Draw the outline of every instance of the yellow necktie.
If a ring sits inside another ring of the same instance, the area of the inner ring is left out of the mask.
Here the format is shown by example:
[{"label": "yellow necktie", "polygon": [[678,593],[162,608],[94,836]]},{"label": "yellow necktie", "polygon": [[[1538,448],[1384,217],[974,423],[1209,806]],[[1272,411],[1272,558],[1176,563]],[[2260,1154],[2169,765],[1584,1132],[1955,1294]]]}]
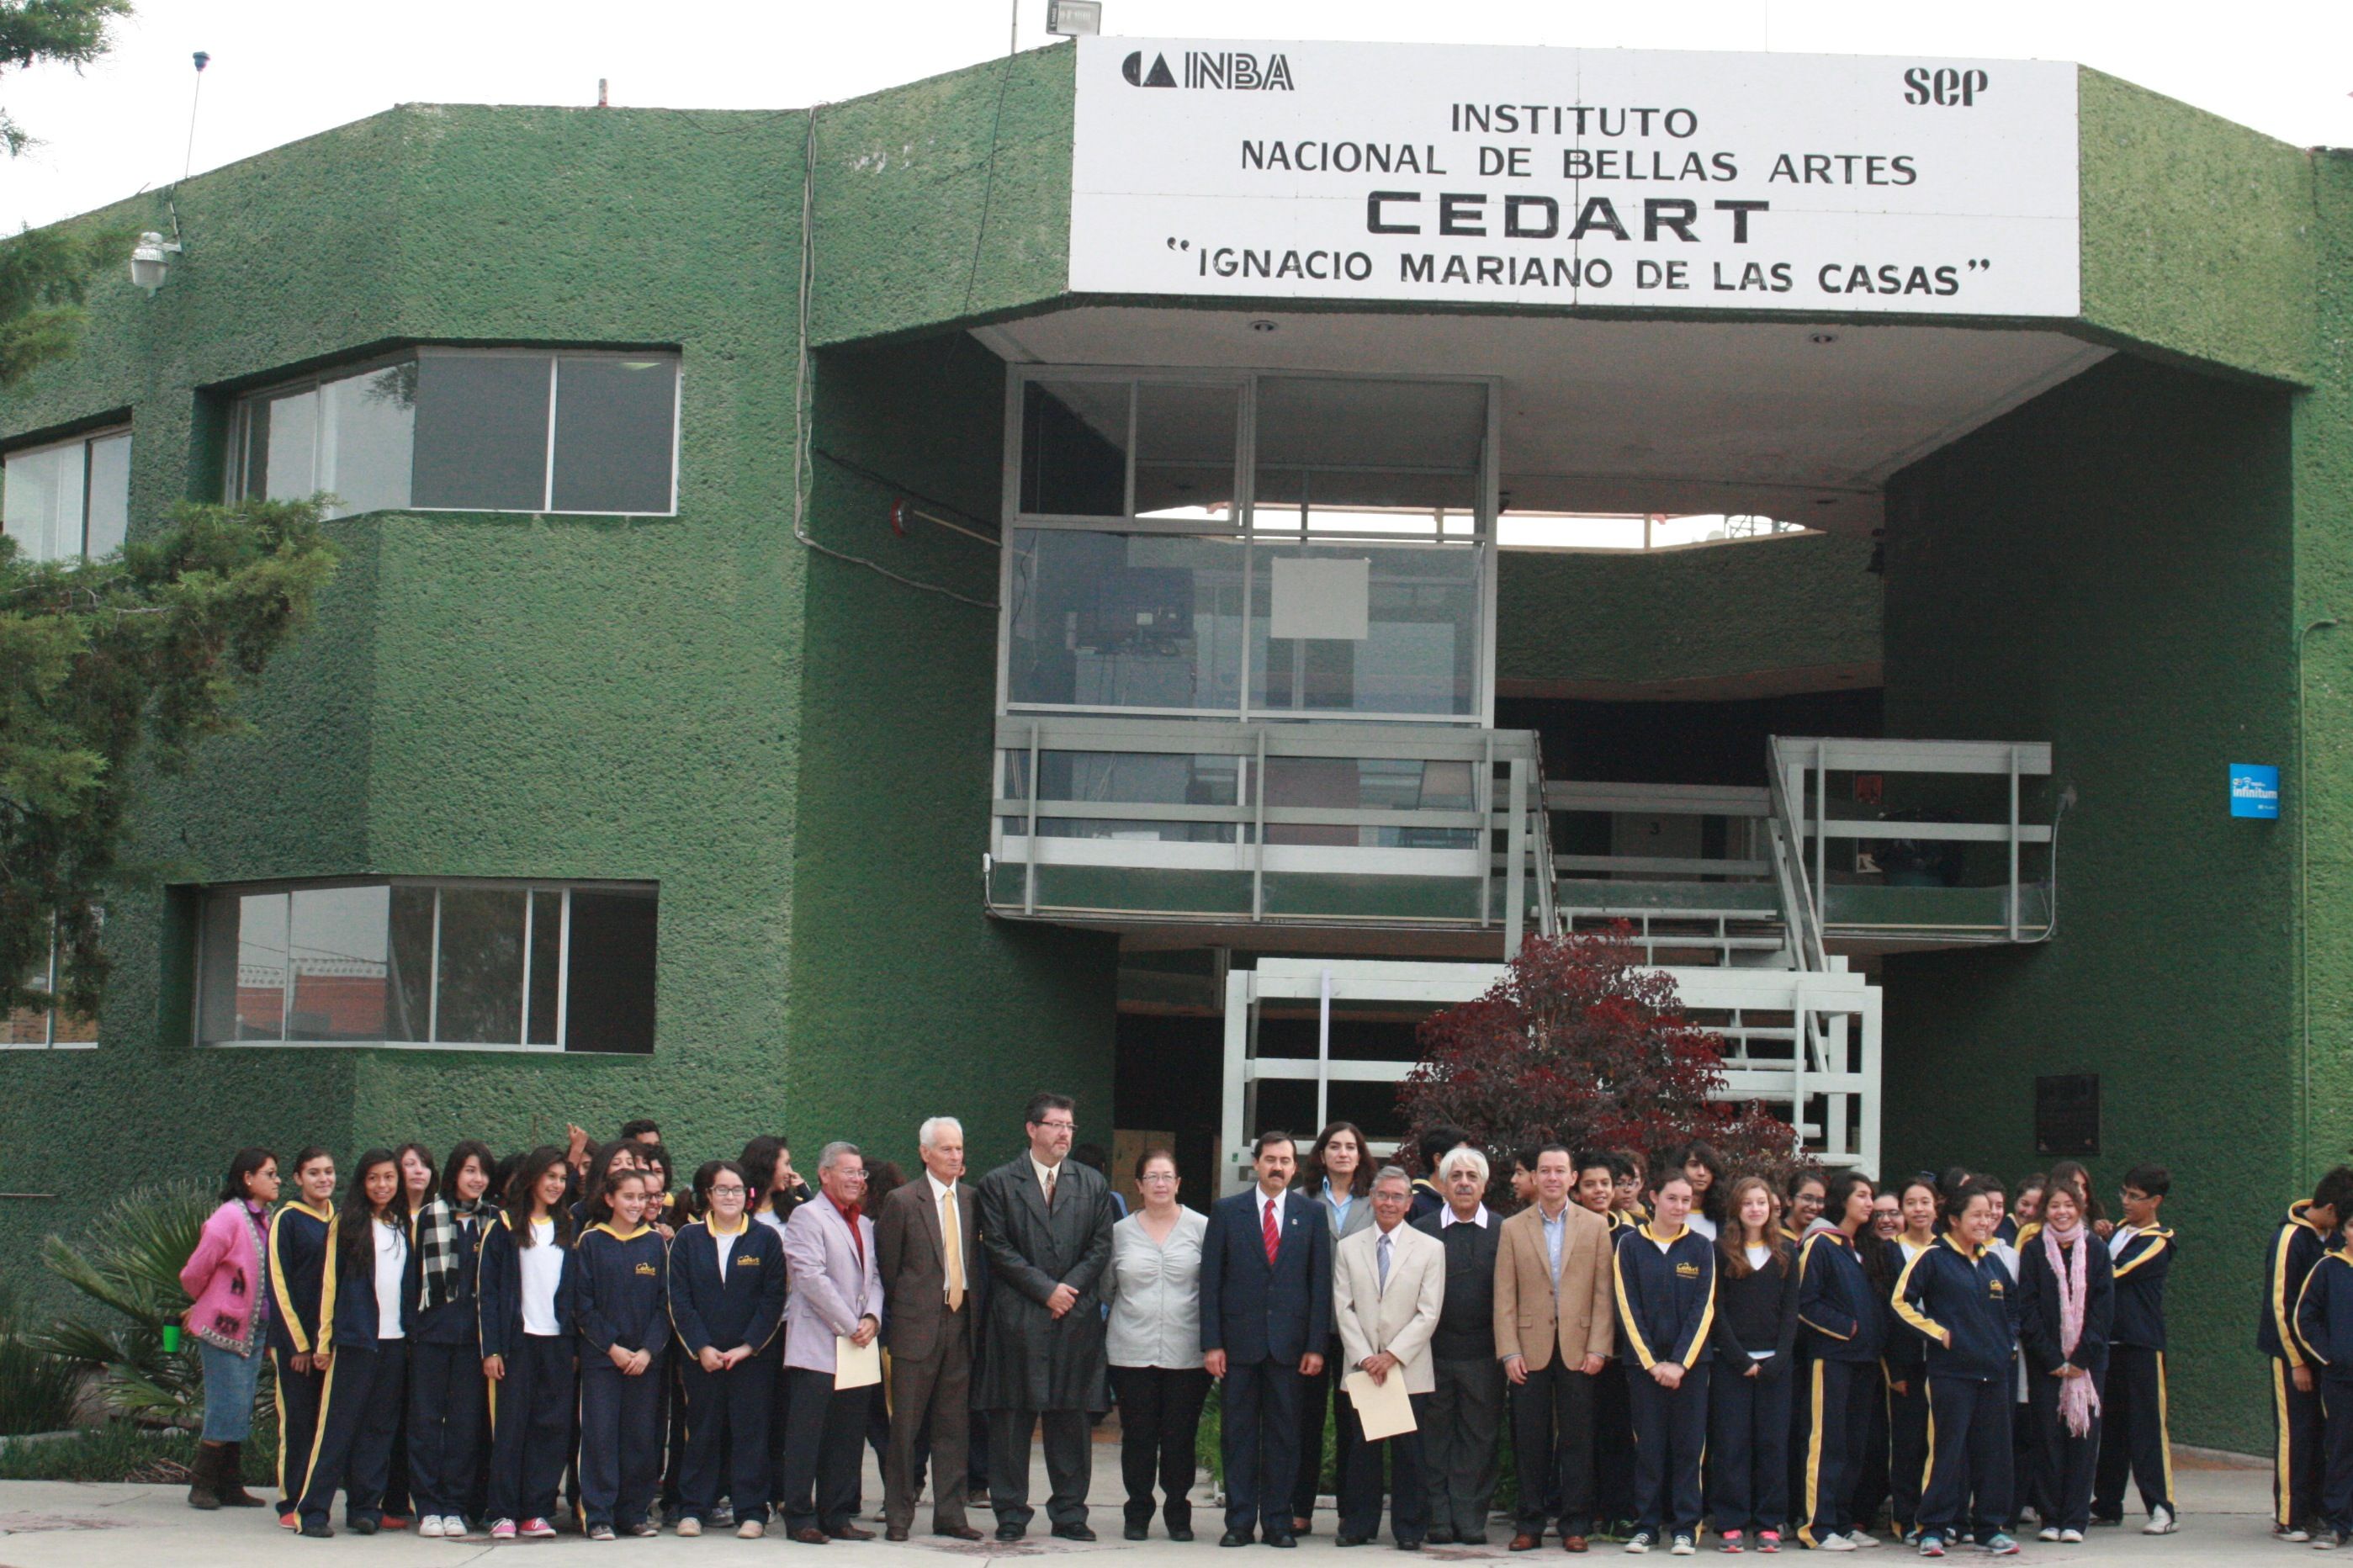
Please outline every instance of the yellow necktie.
[{"label": "yellow necktie", "polygon": [[952,1188],[943,1192],[941,1198],[941,1219],[944,1239],[946,1282],[946,1307],[951,1313],[960,1310],[965,1296],[965,1277],[961,1250],[960,1229],[955,1210],[954,1192]]}]

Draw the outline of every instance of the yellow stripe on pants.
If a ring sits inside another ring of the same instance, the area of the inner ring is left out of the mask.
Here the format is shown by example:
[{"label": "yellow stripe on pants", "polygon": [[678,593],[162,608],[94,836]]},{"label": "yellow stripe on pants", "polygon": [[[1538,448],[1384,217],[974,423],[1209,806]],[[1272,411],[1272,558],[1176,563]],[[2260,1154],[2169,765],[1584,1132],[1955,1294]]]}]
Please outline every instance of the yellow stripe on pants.
[{"label": "yellow stripe on pants", "polygon": [[2283,1531],[2291,1527],[2290,1514],[2292,1507],[2292,1468],[2290,1418],[2287,1400],[2285,1363],[2281,1358],[2273,1358],[2275,1419],[2275,1471],[2274,1475],[2275,1522]]},{"label": "yellow stripe on pants", "polygon": [[[307,1496],[327,1426],[330,1403],[337,1370],[343,1364],[343,1354],[332,1352],[326,1377],[322,1388],[315,1421],[313,1440],[305,1468],[302,1491],[296,1499],[299,1505],[301,1497]],[[329,1497],[323,1506],[331,1511],[332,1498]]]},{"label": "yellow stripe on pants", "polygon": [[2155,1356],[2158,1377],[2158,1415],[2162,1470],[2167,1507],[2178,1512],[2179,1501],[2175,1492],[2169,1432],[2164,1352],[2158,1352]]},{"label": "yellow stripe on pants", "polygon": [[1812,1380],[1810,1393],[1811,1426],[1807,1458],[1805,1497],[1805,1517],[1798,1531],[1800,1542],[1810,1549],[1819,1544],[1813,1534],[1812,1526],[1819,1506],[1824,1420],[1825,1363],[1818,1358],[1812,1364]]}]

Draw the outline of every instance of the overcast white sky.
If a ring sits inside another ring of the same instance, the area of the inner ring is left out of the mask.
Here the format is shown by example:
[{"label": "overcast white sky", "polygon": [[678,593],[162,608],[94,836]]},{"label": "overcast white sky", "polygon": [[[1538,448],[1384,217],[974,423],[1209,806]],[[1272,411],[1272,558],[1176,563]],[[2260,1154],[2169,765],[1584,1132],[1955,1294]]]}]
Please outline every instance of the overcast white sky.
[{"label": "overcast white sky", "polygon": [[[0,229],[50,221],[177,178],[186,153],[194,49],[211,53],[193,155],[199,173],[403,101],[589,104],[606,77],[615,105],[774,109],[849,98],[995,57],[1008,47],[1013,0],[142,0],[108,58],[80,76],[57,68],[0,74],[0,103],[46,144],[0,166]],[[2254,0],[2195,7],[2172,0],[1973,0],[1949,6],[1857,0],[1677,0],[1672,5],[1601,5],[1583,0],[1104,0],[1105,33],[1216,38],[1309,38],[1820,52],[2073,59],[2115,73],[2301,145],[2353,145],[2353,4],[2347,0]],[[1042,45],[1045,0],[1018,0],[1021,47]]]}]

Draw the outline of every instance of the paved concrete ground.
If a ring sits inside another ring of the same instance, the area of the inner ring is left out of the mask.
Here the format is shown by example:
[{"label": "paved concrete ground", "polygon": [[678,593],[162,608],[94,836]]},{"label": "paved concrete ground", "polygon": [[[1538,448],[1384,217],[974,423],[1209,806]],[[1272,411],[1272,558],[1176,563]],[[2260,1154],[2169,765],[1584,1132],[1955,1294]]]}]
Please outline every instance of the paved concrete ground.
[{"label": "paved concrete ground", "polygon": [[[185,1507],[185,1489],[128,1485],[0,1482],[0,1568],[241,1568],[272,1564],[474,1565],[554,1556],[563,1563],[606,1560],[645,1566],[802,1563],[819,1551],[772,1538],[744,1542],[730,1534],[595,1543],[568,1535],[553,1542],[502,1543],[421,1540],[406,1532],[311,1542],[280,1530],[269,1510],[197,1513]],[[2216,1568],[2300,1563],[2305,1550],[2268,1540],[2268,1472],[2181,1463],[2176,1471],[2186,1515],[2179,1534],[2146,1539],[2132,1530],[2098,1530],[2080,1547],[2026,1542],[2022,1562],[2056,1564],[2126,1563]],[[1115,1448],[1101,1444],[1094,1454],[1093,1524],[1106,1539],[1087,1546],[1047,1539],[1042,1515],[1020,1547],[939,1542],[837,1543],[821,1550],[836,1568],[949,1568],[942,1558],[1068,1557],[1118,1554],[1118,1568],[1229,1568],[1265,1562],[1264,1546],[1228,1558],[1215,1544],[1219,1527],[1205,1504],[1197,1501],[1197,1543],[1127,1543],[1118,1538],[1120,1489]],[[1503,1550],[1501,1530],[1493,1547],[1430,1549],[1418,1555],[1424,1562],[1538,1564],[1563,1561],[1556,1545],[1514,1559]],[[1290,1568],[1333,1555],[1329,1509],[1318,1513],[1318,1533],[1284,1563]],[[1400,1561],[1383,1544],[1363,1550],[1349,1560],[1356,1568]],[[1856,1561],[1889,1563],[1913,1555],[1891,1546]],[[878,1503],[881,1491],[870,1462],[865,1497]],[[1598,1546],[1590,1563],[1622,1555],[1616,1548]],[[1046,1489],[1041,1466],[1032,1498],[1042,1500]],[[1979,1560],[1975,1553],[1957,1550],[1951,1562]]]}]

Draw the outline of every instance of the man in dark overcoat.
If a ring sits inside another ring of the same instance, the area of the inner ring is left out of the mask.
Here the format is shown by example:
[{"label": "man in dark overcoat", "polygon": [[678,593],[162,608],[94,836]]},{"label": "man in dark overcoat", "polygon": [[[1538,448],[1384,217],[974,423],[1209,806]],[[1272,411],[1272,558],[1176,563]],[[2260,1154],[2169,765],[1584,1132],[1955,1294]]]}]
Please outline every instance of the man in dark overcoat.
[{"label": "man in dark overcoat", "polygon": [[1092,1456],[1089,1415],[1108,1408],[1107,1359],[1102,1280],[1110,1260],[1114,1211],[1104,1177],[1068,1157],[1076,1129],[1072,1100],[1043,1092],[1032,1098],[1025,1118],[1029,1148],[983,1178],[977,1187],[979,1223],[991,1285],[976,1407],[989,1413],[989,1488],[1000,1541],[1021,1540],[1033,1515],[1029,1498],[1032,1430],[1041,1426],[1051,1492],[1047,1510],[1054,1536],[1085,1542],[1096,1539],[1086,1522]]}]

